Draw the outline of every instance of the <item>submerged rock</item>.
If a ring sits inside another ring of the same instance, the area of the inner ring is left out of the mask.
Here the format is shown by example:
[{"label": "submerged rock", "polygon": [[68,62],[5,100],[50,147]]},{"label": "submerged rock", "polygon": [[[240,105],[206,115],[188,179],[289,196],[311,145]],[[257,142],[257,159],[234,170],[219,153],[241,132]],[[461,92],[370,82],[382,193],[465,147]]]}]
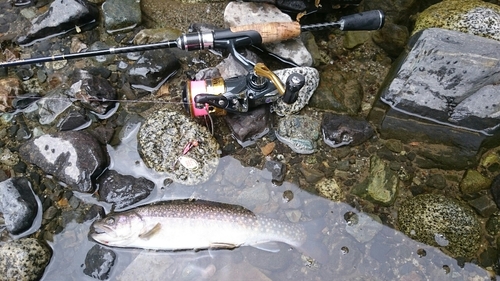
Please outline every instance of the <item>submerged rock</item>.
[{"label": "submerged rock", "polygon": [[24,90],[22,89],[21,82],[19,79],[12,77],[8,78],[0,79],[0,112],[7,112],[12,110],[13,104],[13,99],[20,95],[24,94]]},{"label": "submerged rock", "polygon": [[17,39],[17,42],[21,45],[30,45],[37,41],[37,40],[62,34],[77,30],[88,30],[97,26],[97,21],[99,17],[99,10],[95,5],[85,0],[65,0],[63,1],[53,1],[52,3],[46,12],[33,20],[32,25],[26,36],[22,36]]},{"label": "submerged rock", "polygon": [[396,173],[390,169],[389,165],[377,156],[372,156],[370,159],[370,169],[368,178],[353,188],[352,193],[368,200],[374,203],[386,206],[392,205],[396,198],[397,191],[398,189],[399,179]]},{"label": "submerged rock", "polygon": [[366,120],[338,114],[326,113],[323,118],[321,126],[324,141],[328,145],[335,148],[346,145],[356,146],[366,141],[374,135],[374,131],[370,124]]},{"label": "submerged rock", "polygon": [[118,172],[111,170],[107,170],[101,175],[100,175],[96,183],[100,199],[106,202],[114,204],[116,208],[121,209],[138,202],[148,197],[151,192],[154,188],[154,183],[144,178],[136,178],[132,176],[119,174]]},{"label": "submerged rock", "polygon": [[116,91],[107,79],[92,75],[88,71],[81,69],[76,69],[73,73],[72,81],[73,83],[69,92],[69,95],[77,99],[82,103],[84,107],[89,109],[99,114],[104,114],[115,105],[117,97]]},{"label": "submerged rock", "polygon": [[83,192],[90,192],[94,189],[92,180],[99,175],[107,163],[107,158],[102,148],[97,140],[88,133],[77,131],[69,131],[52,134],[43,135],[29,141],[22,145],[19,151],[21,157],[26,161],[33,163],[45,172],[54,176],[68,185],[75,190]]},{"label": "submerged rock", "polygon": [[455,257],[463,257],[467,258],[472,256],[479,250],[481,239],[480,232],[481,226],[476,214],[470,207],[457,201],[457,200],[440,195],[432,194],[423,194],[407,200],[403,203],[398,211],[398,221],[400,230],[410,237],[426,244],[443,248]]},{"label": "submerged rock", "polygon": [[109,272],[114,264],[116,258],[116,254],[110,249],[104,248],[99,245],[94,245],[89,251],[85,259],[85,267],[83,270],[84,274],[99,280],[107,280],[109,276]]},{"label": "submerged rock", "polygon": [[319,137],[320,122],[308,116],[299,116],[291,115],[280,119],[276,133],[276,137],[282,142],[289,146],[294,152],[301,154],[310,154],[314,152],[316,147],[316,142]]},{"label": "submerged rock", "polygon": [[0,213],[2,213],[5,220],[5,226],[10,233],[16,235],[20,234],[28,230],[33,224],[38,212],[38,203],[32,190],[30,182],[25,178],[12,178],[0,183]]},{"label": "submerged rock", "polygon": [[163,109],[157,111],[149,116],[147,120],[142,124],[138,134],[138,148],[142,159],[149,168],[161,173],[165,173],[172,178],[173,181],[190,185],[202,183],[208,180],[215,172],[219,162],[219,157],[218,153],[219,145],[207,129],[180,113]]},{"label": "submerged rock", "polygon": [[17,280],[30,281],[38,280],[42,277],[43,273],[51,258],[52,254],[50,248],[43,243],[33,238],[23,238],[23,239],[6,242],[0,245],[0,270],[2,273],[0,276],[0,280],[5,281]]}]

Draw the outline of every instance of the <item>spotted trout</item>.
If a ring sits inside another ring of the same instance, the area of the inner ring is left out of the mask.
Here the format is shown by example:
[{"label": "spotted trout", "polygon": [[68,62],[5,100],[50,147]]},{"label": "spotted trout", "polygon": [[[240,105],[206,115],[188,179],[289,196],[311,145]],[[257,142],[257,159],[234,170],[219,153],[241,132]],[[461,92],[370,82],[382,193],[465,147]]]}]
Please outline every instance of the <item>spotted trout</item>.
[{"label": "spotted trout", "polygon": [[[283,242],[304,252],[302,249],[306,242],[306,233],[304,225],[273,219],[258,215],[243,207],[235,205],[196,200],[172,200],[144,206],[118,213],[112,213],[105,217],[94,222],[90,235],[92,239],[101,244],[114,247],[119,247],[174,251],[183,250],[196,250],[217,248],[233,249],[241,246],[252,246],[257,247],[272,242]],[[314,258],[314,254],[306,253]]]}]

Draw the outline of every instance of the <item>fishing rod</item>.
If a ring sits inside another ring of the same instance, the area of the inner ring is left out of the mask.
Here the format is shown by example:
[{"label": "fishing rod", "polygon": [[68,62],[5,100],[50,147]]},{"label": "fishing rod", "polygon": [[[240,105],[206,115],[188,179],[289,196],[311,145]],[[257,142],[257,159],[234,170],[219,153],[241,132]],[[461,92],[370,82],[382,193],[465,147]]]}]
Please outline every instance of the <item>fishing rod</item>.
[{"label": "fishing rod", "polygon": [[379,29],[383,26],[385,18],[384,13],[380,10],[372,10],[342,17],[339,21],[315,24],[301,25],[297,22],[276,22],[253,24],[212,31],[185,33],[175,40],[149,44],[121,47],[114,47],[107,49],[98,50],[79,53],[73,53],[26,59],[22,59],[14,61],[0,62],[0,67],[8,67],[57,61],[114,54],[144,51],[159,49],[175,48],[175,47],[188,51],[208,49],[222,49],[249,46],[282,41],[298,37],[302,32],[337,28],[343,31],[364,30],[375,30]]}]

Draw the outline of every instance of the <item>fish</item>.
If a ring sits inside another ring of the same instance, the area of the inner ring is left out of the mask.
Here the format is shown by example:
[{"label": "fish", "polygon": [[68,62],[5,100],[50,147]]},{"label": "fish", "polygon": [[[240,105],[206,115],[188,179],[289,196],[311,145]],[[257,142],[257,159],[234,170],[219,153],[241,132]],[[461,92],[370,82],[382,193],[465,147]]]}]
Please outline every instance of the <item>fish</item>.
[{"label": "fish", "polygon": [[[133,248],[170,251],[216,249],[233,249],[242,246],[250,246],[275,252],[275,248],[267,246],[278,242],[285,243],[299,250],[306,246],[307,238],[305,226],[298,223],[293,223],[255,214],[242,206],[202,200],[172,200],[159,202],[116,213],[111,213],[103,218],[95,221],[91,227],[90,237],[97,243],[112,247]],[[320,252],[322,247],[316,247]]]}]

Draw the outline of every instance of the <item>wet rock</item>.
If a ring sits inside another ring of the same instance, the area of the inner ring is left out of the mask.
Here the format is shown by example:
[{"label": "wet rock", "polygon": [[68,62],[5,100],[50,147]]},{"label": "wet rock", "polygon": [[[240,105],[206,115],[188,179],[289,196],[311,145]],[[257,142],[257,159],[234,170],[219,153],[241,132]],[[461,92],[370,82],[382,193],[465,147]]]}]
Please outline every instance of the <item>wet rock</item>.
[{"label": "wet rock", "polygon": [[113,170],[107,170],[101,175],[100,175],[96,183],[100,199],[106,202],[114,204],[116,208],[121,209],[138,202],[148,197],[151,192],[154,188],[154,183],[144,178],[136,178],[132,176],[119,174],[119,173]]},{"label": "wet rock", "polygon": [[432,188],[438,189],[440,190],[444,189],[447,185],[446,182],[446,178],[441,174],[434,174],[430,175],[426,182],[426,185]]},{"label": "wet rock", "polygon": [[494,200],[498,207],[499,209],[500,207],[500,175],[497,175],[493,180],[491,186],[490,185],[490,190]]},{"label": "wet rock", "polygon": [[18,44],[23,45],[29,45],[40,39],[77,30],[89,30],[95,27],[99,18],[99,11],[96,6],[84,0],[65,0],[63,1],[54,1],[45,13],[32,20],[32,25],[26,36],[20,36],[17,40]]},{"label": "wet rock", "polygon": [[326,144],[334,148],[346,145],[355,146],[364,142],[374,135],[374,131],[370,124],[366,120],[344,115],[339,115],[330,113],[326,113],[323,118],[321,126],[324,140]]},{"label": "wet rock", "polygon": [[59,132],[60,131],[81,130],[86,128],[90,125],[92,121],[81,110],[70,110],[66,115],[62,117],[61,121],[59,122],[57,126],[59,128]]},{"label": "wet rock", "polygon": [[409,32],[407,26],[398,25],[391,22],[386,21],[383,28],[374,32],[373,31],[372,40],[392,57],[396,58],[402,53],[408,41],[409,37]]},{"label": "wet rock", "polygon": [[40,99],[41,95],[37,93],[28,93],[17,96],[14,100],[13,99],[12,106],[16,109],[24,109]]},{"label": "wet rock", "polygon": [[39,280],[42,276],[44,271],[50,260],[52,254],[50,248],[43,243],[33,238],[22,238],[24,239],[15,240],[4,243],[0,245],[0,270],[2,273],[1,280],[21,280],[32,281]]},{"label": "wet rock", "polygon": [[448,29],[481,36],[493,39],[500,40],[500,7],[496,4],[486,2],[477,0],[464,1],[458,0],[446,0],[431,6],[418,15],[413,32],[414,34],[427,28],[435,28],[433,27]]},{"label": "wet rock", "polygon": [[238,195],[237,200],[238,204],[248,206],[250,209],[258,205],[267,203],[269,201],[270,197],[268,189],[266,187],[264,182],[259,182],[250,187],[246,188]]},{"label": "wet rock", "polygon": [[368,200],[374,203],[386,206],[391,206],[396,198],[399,183],[399,179],[397,174],[389,168],[389,165],[377,156],[373,155],[370,159],[370,166],[368,178],[353,188],[352,193]]},{"label": "wet rock", "polygon": [[286,174],[286,166],[284,163],[277,161],[270,160],[265,162],[265,169],[270,172],[271,172],[271,179],[275,182],[281,182],[283,181]]},{"label": "wet rock", "polygon": [[432,194],[423,194],[407,200],[403,203],[398,211],[398,221],[400,230],[410,237],[424,243],[434,246],[441,247],[456,257],[470,257],[476,253],[480,245],[480,233],[481,225],[474,211],[469,207],[454,199],[440,195]]},{"label": "wet rock", "polygon": [[315,190],[322,196],[333,201],[337,201],[341,202],[345,200],[345,193],[334,178],[323,178],[323,179],[316,183],[315,186]]},{"label": "wet rock", "polygon": [[486,195],[483,195],[475,199],[468,201],[469,205],[471,205],[477,212],[479,214],[483,217],[487,218],[494,214],[498,209],[495,203],[490,197]]},{"label": "wet rock", "polygon": [[335,112],[352,114],[356,114],[360,111],[363,97],[363,89],[361,84],[358,80],[357,75],[352,71],[346,71],[334,65],[327,65],[322,69],[318,88],[310,101],[310,106],[315,108],[334,111]]},{"label": "wet rock", "polygon": [[276,133],[276,137],[282,142],[290,147],[295,152],[301,154],[310,154],[314,152],[316,147],[316,142],[319,137],[319,131],[320,123],[311,117],[307,116],[299,116],[291,115],[280,119]]},{"label": "wet rock", "polygon": [[99,114],[104,114],[111,108],[115,106],[117,95],[116,91],[109,81],[100,77],[92,75],[87,71],[82,69],[76,69],[73,73],[71,88],[69,92],[70,96],[74,97],[82,103],[84,107],[90,109],[90,110]]},{"label": "wet rock", "polygon": [[[219,157],[218,152],[219,146],[217,142],[207,129],[207,128],[196,123],[182,114],[166,109],[162,109],[157,111],[149,116],[146,121],[142,124],[138,134],[138,140],[139,152],[142,159],[149,168],[161,173],[165,173],[172,178],[173,181],[189,185],[201,183],[206,181],[214,174],[219,162]],[[183,155],[184,148],[193,141],[197,141],[198,145],[192,147]]]},{"label": "wet rock", "polygon": [[370,121],[377,125],[383,138],[393,138],[408,142],[424,142],[425,146],[416,147],[417,153],[420,157],[428,158],[427,167],[433,167],[460,169],[471,167],[477,162],[476,156],[483,145],[498,134],[498,113],[500,101],[497,93],[500,89],[494,82],[499,72],[497,58],[500,54],[500,42],[459,32],[432,28],[412,36],[409,44],[410,50],[399,64],[395,64],[387,78],[385,86],[380,92],[380,98],[375,104],[369,116]]},{"label": "wet rock", "polygon": [[97,140],[87,133],[78,131],[70,131],[51,134],[43,135],[29,141],[22,145],[19,151],[21,157],[26,161],[33,163],[45,172],[54,176],[68,185],[75,190],[83,192],[90,192],[94,189],[92,181],[103,169],[107,164],[107,160],[106,156]]},{"label": "wet rock", "polygon": [[169,78],[176,73],[180,67],[180,63],[176,56],[169,50],[163,50],[154,50],[145,52],[143,56],[137,60],[135,64],[131,65],[126,74],[127,79],[131,86],[141,93],[143,92],[150,93],[156,90]]},{"label": "wet rock", "polygon": [[20,80],[13,77],[8,78],[0,79],[0,112],[8,112],[12,110],[12,103],[14,98],[23,94],[25,94]]},{"label": "wet rock", "polygon": [[[44,97],[39,100],[36,104],[38,111],[39,120],[40,124],[44,125],[51,124],[55,120],[64,112],[70,107],[71,107],[73,103],[67,95],[67,91],[62,87],[57,87],[47,93]],[[31,109],[27,111],[32,111]]]},{"label": "wet rock", "polygon": [[[237,2],[233,1],[228,3],[224,12],[224,20],[227,26],[233,27],[257,23],[276,22],[291,22],[292,20],[289,16],[283,13],[273,5],[268,4]],[[288,40],[284,42],[269,43],[264,45],[268,50],[280,56],[291,60],[301,66],[312,66],[312,57],[303,44],[299,37]]]},{"label": "wet rock", "polygon": [[102,4],[102,9],[104,16],[104,20],[106,31],[110,33],[120,32],[124,32],[129,31],[138,25],[141,21],[141,15],[140,0],[107,0]]},{"label": "wet rock", "polygon": [[86,256],[85,261],[85,267],[83,270],[84,274],[99,280],[107,280],[109,276],[109,272],[114,264],[116,258],[116,254],[110,249],[104,248],[99,245],[94,245],[89,251]]},{"label": "wet rock", "polygon": [[289,104],[283,101],[283,99],[278,99],[272,106],[272,111],[280,116],[284,116],[298,113],[301,110],[308,104],[310,99],[313,95],[319,83],[319,72],[315,68],[307,67],[299,67],[295,68],[280,69],[274,72],[280,79],[284,84],[289,76],[293,73],[297,73],[304,76],[305,80],[305,84],[303,86],[299,91],[297,100],[293,103]]},{"label": "wet rock", "polygon": [[319,170],[315,167],[314,166],[310,166],[304,163],[302,163],[299,170],[304,177],[306,181],[306,182],[314,184],[320,180],[325,177],[324,173]]},{"label": "wet rock", "polygon": [[28,230],[33,224],[38,212],[38,203],[32,190],[30,182],[25,178],[13,178],[0,182],[0,213],[2,213],[5,220],[5,224],[7,229],[11,234],[18,235]]},{"label": "wet rock", "polygon": [[486,190],[491,185],[492,181],[490,178],[483,175],[476,170],[468,169],[470,170],[467,170],[459,185],[460,189],[464,194],[468,194],[478,192],[482,190]]},{"label": "wet rock", "polygon": [[347,233],[351,234],[359,243],[365,243],[370,241],[382,230],[383,226],[380,219],[376,215],[372,215],[363,213],[351,213],[343,216],[347,220],[346,228]]},{"label": "wet rock", "polygon": [[230,114],[226,115],[225,119],[234,136],[238,143],[244,147],[249,146],[269,132],[269,107],[265,106],[262,106],[257,108],[246,113]]}]

